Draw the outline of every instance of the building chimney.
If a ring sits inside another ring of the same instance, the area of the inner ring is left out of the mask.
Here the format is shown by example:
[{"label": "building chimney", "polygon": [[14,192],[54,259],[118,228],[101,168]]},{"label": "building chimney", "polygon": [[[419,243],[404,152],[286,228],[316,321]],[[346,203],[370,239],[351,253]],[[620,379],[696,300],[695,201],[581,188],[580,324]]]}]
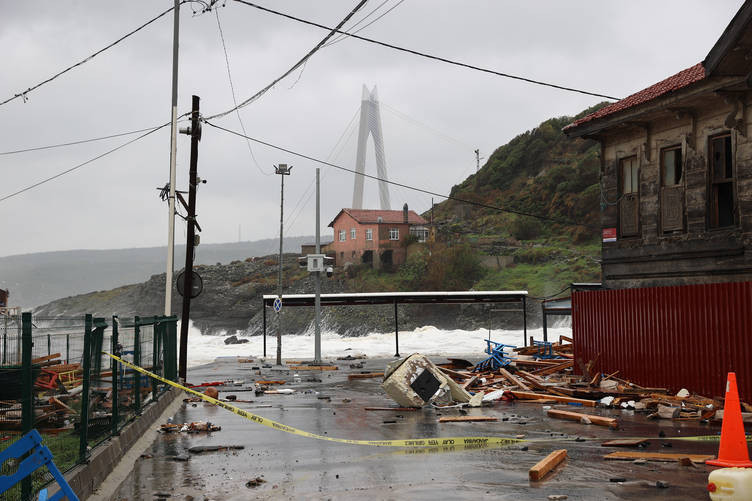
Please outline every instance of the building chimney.
[{"label": "building chimney", "polygon": [[407,224],[408,222],[408,206],[406,202],[403,206],[403,223]]}]

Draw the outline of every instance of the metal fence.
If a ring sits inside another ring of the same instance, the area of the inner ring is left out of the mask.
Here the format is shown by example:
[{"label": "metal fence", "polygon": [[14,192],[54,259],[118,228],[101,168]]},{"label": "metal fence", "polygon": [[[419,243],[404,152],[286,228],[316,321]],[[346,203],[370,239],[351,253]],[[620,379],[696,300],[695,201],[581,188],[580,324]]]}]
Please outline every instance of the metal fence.
[{"label": "metal fence", "polygon": [[752,403],[752,337],[749,332],[752,321],[752,282],[727,283],[596,291],[575,291],[572,296],[572,320],[575,358],[580,362],[594,361],[594,369],[599,372],[619,371],[619,376],[643,386],[667,388],[674,391],[684,388],[709,397],[724,396],[727,372],[736,371],[741,399]]},{"label": "metal fence", "polygon": [[[95,318],[90,315],[71,317],[39,317],[24,312],[19,318],[0,321],[0,450],[5,449],[24,433],[36,428],[53,454],[56,465],[63,472],[78,464],[85,463],[95,447],[114,435],[140,414],[143,406],[158,399],[167,385],[156,384],[136,371],[127,370],[103,352],[107,351],[172,380],[177,380],[177,340],[176,317]],[[32,499],[39,490],[53,479],[45,469],[40,469],[30,478],[5,493],[3,499],[22,500]],[[1,474],[12,474],[18,466],[7,462],[2,465]]]}]

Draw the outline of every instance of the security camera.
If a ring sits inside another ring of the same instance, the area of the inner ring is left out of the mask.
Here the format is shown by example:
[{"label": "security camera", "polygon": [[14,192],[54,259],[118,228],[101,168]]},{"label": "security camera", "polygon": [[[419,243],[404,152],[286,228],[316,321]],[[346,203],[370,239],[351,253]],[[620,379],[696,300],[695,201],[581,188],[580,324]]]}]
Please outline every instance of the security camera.
[{"label": "security camera", "polygon": [[327,267],[326,269],[326,273],[327,277],[332,277],[333,273],[333,268],[331,267]]}]

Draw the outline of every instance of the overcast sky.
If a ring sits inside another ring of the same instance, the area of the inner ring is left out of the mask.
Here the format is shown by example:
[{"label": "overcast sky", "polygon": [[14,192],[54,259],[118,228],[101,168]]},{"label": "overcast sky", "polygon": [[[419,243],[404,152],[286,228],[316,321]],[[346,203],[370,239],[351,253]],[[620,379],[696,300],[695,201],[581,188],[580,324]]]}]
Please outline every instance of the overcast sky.
[{"label": "overcast sky", "polygon": [[[354,169],[357,131],[348,125],[360,106],[362,84],[377,86],[382,107],[387,167],[392,180],[446,194],[475,169],[474,148],[483,156],[549,117],[575,114],[602,99],[521,82],[451,66],[349,38],[320,51],[299,70],[240,113],[249,135]],[[500,71],[622,98],[702,60],[740,6],[742,1],[528,1],[406,0],[360,35]],[[155,190],[169,178],[169,127],[51,182],[0,203],[0,256],[62,249],[158,246],[166,243],[167,209]],[[154,126],[170,120],[172,41],[171,13],[115,47],[21,99],[0,106],[0,152],[84,139]],[[252,145],[262,175],[242,139],[205,126],[199,152],[199,176],[209,181],[199,189],[198,210],[204,243],[257,239],[279,235],[279,176],[269,175],[277,162],[295,165],[285,182],[287,235],[313,235],[315,228],[312,186],[316,164],[260,145]],[[0,74],[0,102],[103,47],[172,5],[172,0],[90,1],[54,2],[31,0],[5,3],[0,21],[3,70]],[[238,102],[246,99],[281,74],[325,36],[326,32],[228,0],[219,11]],[[192,93],[201,96],[201,113],[207,116],[231,108],[233,103],[215,12],[194,15],[188,3],[180,9],[179,113],[189,111]],[[130,136],[100,142],[0,157],[0,197],[79,164],[129,140]],[[353,175],[322,166],[322,237],[332,238],[327,224],[339,209],[352,204]],[[330,26],[336,25],[357,1],[258,0],[262,4]],[[420,213],[430,207],[431,196],[391,187],[392,209],[399,209],[404,202]],[[189,137],[178,138],[178,189],[187,189]],[[365,206],[379,208],[376,182],[365,180]],[[352,25],[384,1],[370,0],[348,25]],[[235,114],[216,120],[217,125],[240,131]],[[376,175],[373,145],[369,140],[366,172]],[[400,1],[388,0],[369,21]],[[176,239],[184,240],[185,224],[178,220]]]}]

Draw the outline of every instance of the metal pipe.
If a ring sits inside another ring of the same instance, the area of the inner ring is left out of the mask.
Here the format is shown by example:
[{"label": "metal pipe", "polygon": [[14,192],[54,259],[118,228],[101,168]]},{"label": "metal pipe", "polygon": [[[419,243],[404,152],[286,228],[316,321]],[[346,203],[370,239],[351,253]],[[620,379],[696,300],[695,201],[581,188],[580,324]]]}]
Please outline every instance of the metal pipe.
[{"label": "metal pipe", "polygon": [[397,302],[395,299],[394,304],[394,309],[395,331],[395,357],[400,357],[399,350],[399,338],[398,315],[398,311]]},{"label": "metal pipe", "polygon": [[174,236],[175,212],[176,156],[177,128],[178,75],[179,35],[179,16],[181,0],[174,0],[174,19],[172,75],[171,125],[170,150],[170,173],[168,207],[168,243],[165,286],[165,296],[164,315],[171,315],[172,287],[174,264]]},{"label": "metal pipe", "polygon": [[[315,290],[315,304],[314,308],[315,316],[315,349],[314,364],[321,364],[321,331],[320,327],[321,289],[321,271],[314,272]],[[315,245],[315,254],[321,254],[320,241],[320,176],[319,178],[320,169],[316,167],[316,227],[315,234],[316,238]]]}]

